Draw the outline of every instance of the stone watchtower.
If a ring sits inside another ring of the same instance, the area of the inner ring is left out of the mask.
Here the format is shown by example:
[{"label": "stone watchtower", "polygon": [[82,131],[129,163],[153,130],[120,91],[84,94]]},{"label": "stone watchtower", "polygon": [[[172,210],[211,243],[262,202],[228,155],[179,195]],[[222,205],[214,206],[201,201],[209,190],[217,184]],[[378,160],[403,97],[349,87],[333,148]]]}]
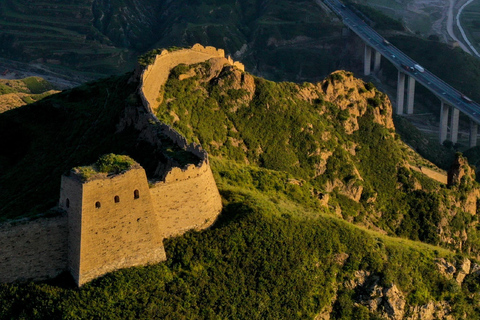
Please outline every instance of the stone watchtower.
[{"label": "stone watchtower", "polygon": [[138,165],[125,172],[114,175],[100,175],[84,181],[80,176],[72,172],[67,176],[62,176],[59,206],[67,212],[68,220],[68,269],[79,286],[108,272],[121,268],[165,261],[166,257],[162,241],[162,236],[158,231],[158,225],[152,203],[147,179],[144,169]]}]

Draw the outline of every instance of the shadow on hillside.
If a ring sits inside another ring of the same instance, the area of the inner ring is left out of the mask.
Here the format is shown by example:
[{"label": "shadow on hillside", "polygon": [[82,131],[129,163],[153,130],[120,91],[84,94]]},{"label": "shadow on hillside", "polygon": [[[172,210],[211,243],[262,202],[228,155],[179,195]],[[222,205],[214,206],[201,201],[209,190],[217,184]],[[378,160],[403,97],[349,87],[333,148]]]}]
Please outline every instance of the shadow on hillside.
[{"label": "shadow on hillside", "polygon": [[65,289],[74,289],[78,288],[72,276],[68,271],[65,271],[60,274],[57,277],[42,281],[40,281],[37,283],[46,284],[50,286],[57,287]]}]

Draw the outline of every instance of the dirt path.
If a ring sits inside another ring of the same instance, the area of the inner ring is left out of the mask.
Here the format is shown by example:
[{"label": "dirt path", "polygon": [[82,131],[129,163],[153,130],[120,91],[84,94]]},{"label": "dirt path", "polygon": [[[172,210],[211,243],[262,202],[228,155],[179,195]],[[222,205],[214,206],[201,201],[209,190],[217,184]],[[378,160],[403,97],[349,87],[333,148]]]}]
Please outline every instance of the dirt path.
[{"label": "dirt path", "polygon": [[421,173],[429,177],[430,178],[435,180],[443,184],[447,184],[447,173],[443,171],[444,172],[441,172],[435,171],[429,168],[421,166],[420,167],[412,166],[410,164],[410,169]]},{"label": "dirt path", "polygon": [[[461,6],[456,16],[456,24],[461,33],[462,36],[464,41],[468,46],[469,47],[469,51],[474,53],[476,56],[480,57],[480,55],[476,49],[472,45],[469,40],[465,33],[465,32],[462,26],[461,27],[460,17],[465,7],[467,6],[475,0],[469,0]],[[454,0],[450,0],[452,1]]]},{"label": "dirt path", "polygon": [[[447,23],[447,31],[450,37],[456,41],[464,51],[471,54],[471,52],[467,46],[462,42],[464,41],[459,40],[456,36],[453,29],[454,23],[454,9],[457,1],[459,0],[449,0],[449,5]],[[458,21],[458,15],[456,20]],[[459,12],[458,14],[460,14],[460,10]]]}]

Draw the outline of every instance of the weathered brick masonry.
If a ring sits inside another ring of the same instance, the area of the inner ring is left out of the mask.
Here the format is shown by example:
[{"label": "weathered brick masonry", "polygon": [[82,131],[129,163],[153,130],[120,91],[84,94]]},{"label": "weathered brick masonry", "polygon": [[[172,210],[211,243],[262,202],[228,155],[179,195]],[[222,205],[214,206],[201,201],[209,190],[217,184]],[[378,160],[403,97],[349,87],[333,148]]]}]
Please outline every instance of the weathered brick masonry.
[{"label": "weathered brick masonry", "polygon": [[62,176],[59,206],[65,213],[60,217],[39,219],[27,222],[8,223],[0,226],[0,282],[10,282],[29,279],[36,280],[53,277],[66,270],[70,272],[79,286],[106,273],[120,268],[155,263],[166,259],[163,243],[163,238],[181,234],[191,229],[202,229],[212,225],[221,210],[221,199],[209,165],[208,155],[199,145],[187,143],[184,137],[168,126],[159,123],[153,113],[154,106],[171,69],[180,63],[191,64],[213,59],[221,59],[220,63],[231,64],[243,70],[243,65],[224,57],[223,50],[196,45],[190,49],[172,52],[165,51],[155,59],[155,63],[136,75],[140,80],[139,92],[146,114],[125,119],[121,125],[133,125],[137,128],[146,128],[141,135],[155,146],[154,136],[147,129],[145,125],[153,120],[163,133],[171,138],[177,145],[199,157],[199,162],[182,168],[169,165],[165,166],[161,181],[148,181],[144,169],[138,166],[118,175],[106,176],[83,182],[74,175]]}]

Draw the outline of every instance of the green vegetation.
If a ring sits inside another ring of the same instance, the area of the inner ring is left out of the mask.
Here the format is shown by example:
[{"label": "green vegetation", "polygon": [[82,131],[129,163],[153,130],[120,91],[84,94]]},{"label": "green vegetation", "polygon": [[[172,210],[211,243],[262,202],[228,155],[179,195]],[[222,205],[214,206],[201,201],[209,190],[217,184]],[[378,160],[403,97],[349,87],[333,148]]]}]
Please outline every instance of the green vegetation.
[{"label": "green vegetation", "polygon": [[405,29],[401,21],[393,19],[381,12],[367,5],[359,4],[351,0],[344,1],[358,14],[366,18],[367,22],[371,22],[372,26],[377,30],[387,30],[404,31]]},{"label": "green vegetation", "polygon": [[[352,118],[348,109],[341,110],[334,104],[327,101],[322,90],[309,84],[277,83],[254,77],[255,91],[250,92],[239,83],[233,71],[224,69],[218,77],[206,82],[202,77],[208,78],[209,66],[203,63],[192,67],[195,71],[196,76],[179,81],[179,75],[189,71],[184,64],[173,70],[164,90],[165,94],[163,102],[158,111],[159,118],[175,127],[189,139],[200,142],[210,154],[239,161],[245,161],[271,170],[287,172],[320,194],[326,193],[332,183],[336,186],[330,195],[329,206],[341,208],[344,219],[361,223],[372,223],[390,234],[439,245],[438,230],[442,216],[450,220],[454,218],[448,212],[448,199],[455,191],[442,188],[431,180],[408,169],[402,164],[410,158],[397,141],[394,132],[374,122],[374,109],[383,108],[385,97],[370,83],[365,84],[362,93],[375,92],[374,98],[365,98],[368,105],[365,115],[358,119],[359,129],[350,135],[346,134],[344,125]],[[443,152],[444,167],[448,168],[453,160],[454,153],[441,146],[425,144],[417,130],[413,130],[401,119],[396,119],[408,142],[431,159]],[[329,77],[321,86],[342,86],[342,80],[352,74],[338,73]],[[310,90],[312,95],[319,95],[310,102],[301,98],[300,90]],[[351,199],[356,190],[362,190],[360,202]],[[464,250],[480,251],[480,246],[470,243]],[[319,167],[324,167],[324,174],[316,174]],[[332,155],[325,160],[321,155],[326,153]],[[377,212],[377,217],[373,218],[371,211]],[[419,184],[423,191],[415,191]],[[304,200],[307,204],[309,196],[304,196]],[[354,147],[354,154],[347,149]],[[384,110],[380,109],[380,114],[386,115]]]},{"label": "green vegetation", "polygon": [[[120,72],[124,72],[132,68],[134,58],[131,51],[114,47],[114,43],[109,39],[109,35],[102,34],[102,29],[97,29],[97,5],[93,6],[90,1],[82,0],[74,1],[57,1],[53,7],[42,2],[28,2],[20,0],[9,0],[0,2],[0,26],[2,30],[0,37],[0,54],[4,57],[26,61],[33,61],[37,59],[55,67],[59,64],[73,68],[91,72],[95,76]],[[103,21],[109,22],[111,18],[107,18]]]},{"label": "green vegetation", "polygon": [[2,83],[0,83],[0,95],[11,93],[13,93],[16,91],[14,90],[10,87]]},{"label": "green vegetation", "polygon": [[[465,202],[477,184],[466,177],[461,185],[447,188],[408,168],[408,156],[394,131],[383,126],[387,112],[384,95],[370,83],[347,87],[345,82],[356,83],[349,72],[336,73],[320,84],[277,83],[226,68],[212,78],[210,64],[202,63],[192,66],[181,65],[174,69],[163,89],[164,99],[157,116],[184,134],[189,141],[200,142],[209,153],[212,167],[224,204],[223,212],[211,229],[165,240],[168,261],[147,267],[130,268],[109,274],[78,289],[70,289],[71,280],[67,274],[46,282],[0,285],[0,318],[59,318],[72,319],[95,318],[179,318],[302,319],[313,318],[328,307],[334,319],[378,319],[379,315],[362,304],[366,286],[350,287],[360,271],[365,272],[368,281],[386,289],[394,285],[403,292],[408,307],[421,306],[431,301],[448,301],[454,317],[459,318],[465,314],[474,320],[478,312],[474,303],[477,293],[473,274],[461,286],[438,273],[437,259],[444,258],[453,263],[480,251],[480,237],[476,226],[479,218],[463,211]],[[180,163],[193,156],[177,148],[165,137],[161,137],[163,151],[152,153],[152,146],[140,139],[133,126],[118,133],[120,119],[139,99],[135,97],[135,84],[128,82],[129,74],[85,85],[47,98],[39,102],[0,115],[0,186],[10,186],[0,196],[2,219],[29,217],[53,207],[58,198],[59,177],[71,168],[93,162],[99,155],[106,154],[92,167],[78,167],[79,173],[87,178],[97,172],[121,172],[138,160],[151,177],[159,162],[171,158]],[[346,107],[340,107],[345,99],[352,99],[357,93],[361,96]],[[196,75],[183,80],[178,77],[192,69]],[[42,183],[42,190],[30,191]],[[132,158],[114,155],[127,154]]]},{"label": "green vegetation", "polygon": [[[50,67],[80,70],[87,73],[88,77],[97,77],[108,74],[125,72],[133,68],[139,54],[158,47],[189,47],[196,43],[223,48],[231,55],[243,49],[242,60],[250,70],[256,65],[259,71],[271,78],[307,80],[320,79],[332,71],[342,58],[325,52],[318,52],[318,48],[311,45],[312,41],[325,41],[338,49],[342,42],[336,38],[342,30],[339,26],[332,26],[330,19],[315,2],[286,0],[265,3],[251,0],[233,1],[162,1],[144,0],[140,3],[120,0],[90,2],[86,0],[67,1],[63,0],[56,1],[54,6],[46,5],[42,2],[29,2],[22,0],[8,0],[0,3],[0,26],[2,30],[0,37],[0,56],[8,58],[43,62]],[[304,46],[290,45],[298,40],[305,42]],[[308,60],[293,59],[301,54]],[[157,13],[164,12],[160,17]]]},{"label": "green vegetation", "polygon": [[16,80],[8,80],[0,79],[0,95],[4,94],[13,93],[24,93],[28,94],[37,95],[45,94],[46,92],[54,89],[53,85],[44,79],[39,77],[27,77],[27,78]]},{"label": "green vegetation", "polygon": [[455,153],[452,147],[451,149],[439,144],[436,139],[434,142],[427,140],[421,132],[412,124],[407,119],[397,116],[393,116],[396,132],[401,136],[402,140],[410,146],[423,157],[445,170],[448,170],[454,159]]},{"label": "green vegetation", "polygon": [[124,155],[116,155],[112,153],[101,156],[92,166],[86,166],[76,167],[71,170],[79,175],[85,182],[99,173],[114,174],[118,174],[124,172],[128,170],[137,163],[133,159],[128,156]]},{"label": "green vegetation", "polygon": [[[170,258],[167,262],[151,266],[125,269],[100,278],[78,289],[67,289],[68,278],[60,277],[53,281],[20,285],[0,285],[0,317],[37,319],[50,318],[76,319],[85,318],[133,319],[170,318],[206,319],[213,318],[256,319],[311,319],[324,308],[333,304],[335,319],[358,319],[357,295],[343,287],[337,292],[338,298],[334,300],[337,285],[353,279],[355,270],[364,270],[381,277],[380,286],[395,284],[404,292],[411,306],[421,304],[432,299],[456,301],[453,307],[454,314],[474,314],[471,299],[463,290],[444,290],[452,283],[435,272],[435,259],[440,257],[453,258],[451,253],[440,248],[388,237],[378,233],[360,229],[321,211],[311,211],[293,197],[287,197],[274,186],[285,186],[283,174],[216,158],[212,163],[224,202],[224,211],[213,228],[199,232],[190,232],[183,236],[166,240],[167,254]],[[248,175],[269,177],[270,188],[252,179],[244,180]],[[465,289],[475,291],[473,277]],[[375,315],[362,308],[368,319],[375,319]],[[340,263],[338,257],[342,254],[348,258]],[[231,183],[236,176],[242,183]],[[238,178],[240,172],[251,172]]]},{"label": "green vegetation", "polygon": [[[0,79],[0,112],[15,108],[25,104],[29,104],[42,99],[56,92],[51,84],[47,81],[39,77],[29,77],[24,79],[14,80],[10,80]],[[8,95],[8,96],[1,97],[3,95]]]},{"label": "green vegetation", "polygon": [[30,93],[35,94],[40,94],[53,89],[53,86],[47,81],[41,78],[35,77],[29,77],[21,80],[24,82],[28,89]]},{"label": "green vegetation", "polygon": [[[323,94],[329,86],[338,86],[352,74],[336,72],[323,85],[276,83],[255,77],[252,89],[230,70],[224,70],[220,76],[205,82],[210,68],[208,64],[195,65],[196,76],[180,81],[177,77],[190,69],[179,65],[168,80],[158,117],[180,131],[191,141],[201,142],[210,154],[211,163],[224,203],[224,210],[213,228],[166,240],[167,262],[151,266],[121,270],[91,282],[80,289],[71,289],[68,276],[38,283],[0,285],[0,319],[168,318],[299,319],[313,318],[329,306],[334,319],[379,319],[361,301],[365,288],[350,289],[347,285],[359,270],[370,272],[367,280],[386,288],[394,284],[406,295],[407,306],[420,306],[430,301],[448,301],[454,318],[478,319],[478,275],[469,275],[461,286],[437,273],[436,259],[443,257],[452,263],[480,252],[480,237],[477,228],[478,218],[462,210],[474,182],[449,189],[406,167],[407,156],[394,131],[376,123],[375,116],[385,116],[384,97],[370,82],[336,97],[338,101],[356,94],[376,94],[366,99],[367,111],[357,119],[359,130],[346,134],[356,101],[341,109]],[[144,1],[144,9],[124,0],[111,0],[108,11],[101,1],[56,2],[54,6],[19,0],[0,1],[0,54],[32,60],[41,58],[79,69],[102,73],[119,72],[136,59],[132,56],[153,46],[189,46],[196,42],[223,48],[232,54],[248,44],[242,55],[247,66],[272,79],[319,79],[351,59],[340,40],[340,25],[333,26],[319,6],[309,1],[206,1],[189,0],[164,2]],[[151,145],[138,139],[138,133],[131,126],[118,134],[117,126],[127,107],[138,103],[134,84],[127,83],[128,75],[86,84],[0,116],[0,221],[41,214],[56,204],[61,174],[75,167],[94,162],[103,153],[127,154],[140,163],[151,177],[159,162],[172,159],[181,165],[199,160],[161,136],[163,151],[153,154]],[[399,36],[390,40],[425,66],[475,99],[478,86],[476,75],[479,65],[471,58],[441,44]],[[424,156],[447,168],[454,151],[429,144],[399,118],[395,120],[401,136]],[[371,9],[358,7],[382,29],[402,28]],[[115,156],[102,163],[106,172],[120,172],[130,165]],[[33,79],[24,83],[29,90],[40,90],[42,85]],[[138,60],[147,65],[157,51],[152,51]],[[77,169],[87,177],[97,171],[91,167]],[[0,85],[0,94],[10,92],[9,86]],[[31,103],[42,94],[24,98]],[[331,50],[318,51],[318,42]],[[159,21],[154,12],[166,12]],[[381,234],[361,226],[383,230]],[[473,149],[467,156],[477,157]],[[333,215],[340,212],[343,220]]]}]

